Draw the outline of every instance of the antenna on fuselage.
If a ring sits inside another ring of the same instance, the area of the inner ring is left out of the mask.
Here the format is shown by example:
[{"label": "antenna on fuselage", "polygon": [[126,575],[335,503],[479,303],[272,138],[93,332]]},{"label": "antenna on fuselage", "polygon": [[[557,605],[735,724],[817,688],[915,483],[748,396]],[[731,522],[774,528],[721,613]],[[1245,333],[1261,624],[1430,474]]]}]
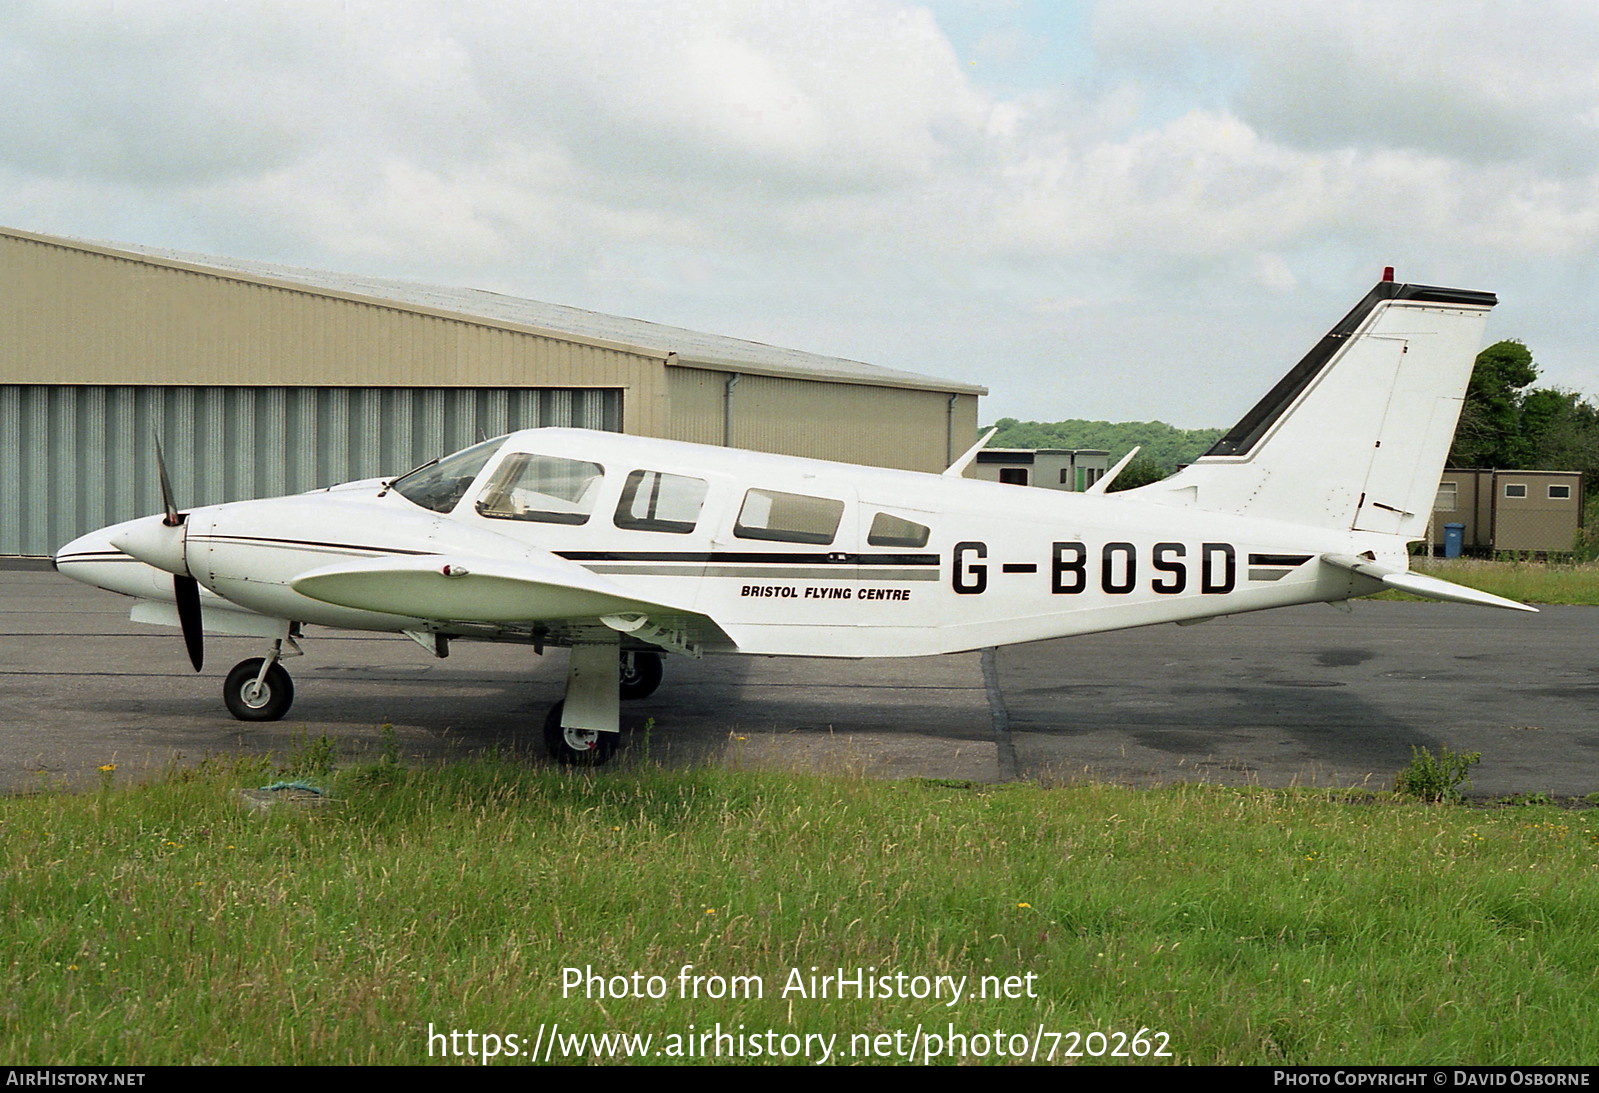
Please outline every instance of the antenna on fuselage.
[{"label": "antenna on fuselage", "polygon": [[1141,446],[1135,446],[1102,476],[1082,492],[1086,494],[1103,494],[1118,475],[1132,460],[1141,450]]},{"label": "antenna on fuselage", "polygon": [[988,442],[998,431],[998,426],[991,428],[968,450],[942,473],[942,477],[962,477],[965,471],[975,459],[978,453],[986,446]]}]

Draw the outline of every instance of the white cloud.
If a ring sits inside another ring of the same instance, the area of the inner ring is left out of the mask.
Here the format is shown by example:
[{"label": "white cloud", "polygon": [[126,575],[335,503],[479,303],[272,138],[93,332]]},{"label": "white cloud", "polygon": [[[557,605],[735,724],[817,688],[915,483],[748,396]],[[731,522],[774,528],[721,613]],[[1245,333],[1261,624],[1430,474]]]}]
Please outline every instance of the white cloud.
[{"label": "white cloud", "polygon": [[[970,37],[959,54],[930,9],[900,0],[666,0],[650,3],[353,0],[337,5],[299,0],[14,0],[0,16],[0,61],[10,96],[0,119],[0,177],[10,198],[3,220],[19,227],[489,287],[991,383],[995,414],[1016,413],[1049,384],[1062,393],[1056,414],[1111,415],[1136,396],[1105,386],[1103,359],[1121,352],[1139,369],[1189,368],[1196,322],[1215,340],[1239,290],[1264,290],[1296,319],[1340,310],[1322,298],[1392,262],[1436,278],[1491,278],[1532,260],[1578,266],[1599,243],[1598,56],[1588,9],[1551,4],[1537,21],[1497,8],[1340,1],[1309,6],[1124,0],[1095,9],[1094,55],[1078,41],[1050,79],[1008,80],[1006,65],[1035,76],[1068,23],[1029,29],[1027,6],[956,4]],[[1214,416],[1146,383],[1128,416]]]},{"label": "white cloud", "polygon": [[1599,100],[1599,8],[1576,2],[1511,5],[1480,0],[1323,0],[1315,4],[1264,2],[1218,5],[1197,0],[1122,0],[1097,11],[1096,39],[1109,61],[1141,77],[1223,89],[1241,118],[1271,139],[1306,148],[1401,147],[1475,163],[1522,161],[1555,165],[1599,166],[1594,126]]}]

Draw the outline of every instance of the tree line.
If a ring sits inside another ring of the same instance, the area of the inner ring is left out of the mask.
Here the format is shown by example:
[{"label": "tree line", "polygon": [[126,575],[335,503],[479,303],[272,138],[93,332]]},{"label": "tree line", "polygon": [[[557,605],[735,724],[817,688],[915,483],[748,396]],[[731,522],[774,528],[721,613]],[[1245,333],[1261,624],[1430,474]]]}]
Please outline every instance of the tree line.
[{"label": "tree line", "polygon": [[[1521,470],[1575,470],[1583,472],[1585,496],[1599,502],[1599,407],[1576,392],[1554,387],[1533,387],[1539,373],[1531,351],[1521,341],[1504,340],[1485,348],[1476,359],[1448,462],[1449,467]],[[1109,451],[1112,464],[1137,445],[1143,449],[1111,488],[1130,488],[1163,478],[1202,455],[1225,433],[1224,429],[1181,429],[1159,421],[1117,423],[1076,419],[1049,423],[1000,418],[992,447],[1098,449]]]},{"label": "tree line", "polygon": [[1112,465],[1135,446],[1142,448],[1134,461],[1119,474],[1111,489],[1125,489],[1159,480],[1202,455],[1222,436],[1225,430],[1219,428],[1181,429],[1159,421],[1117,423],[1077,419],[1048,423],[1002,418],[993,424],[999,431],[990,443],[990,447],[1087,449],[1109,451]]},{"label": "tree line", "polygon": [[1451,467],[1523,470],[1575,470],[1583,472],[1585,491],[1591,494],[1599,481],[1599,408],[1576,392],[1555,388],[1531,388],[1539,374],[1530,349],[1517,340],[1496,342],[1478,354],[1448,461]]}]

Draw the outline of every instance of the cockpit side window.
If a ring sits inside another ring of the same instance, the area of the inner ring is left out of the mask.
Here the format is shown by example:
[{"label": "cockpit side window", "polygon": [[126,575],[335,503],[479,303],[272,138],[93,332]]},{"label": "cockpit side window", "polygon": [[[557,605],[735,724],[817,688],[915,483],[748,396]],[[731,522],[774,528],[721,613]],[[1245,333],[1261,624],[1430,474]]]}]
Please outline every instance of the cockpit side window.
[{"label": "cockpit side window", "polygon": [[395,480],[389,488],[422,508],[441,513],[448,513],[454,509],[481,470],[504,443],[506,436],[502,435],[424,465]]},{"label": "cockpit side window", "polygon": [[601,466],[592,462],[528,453],[513,453],[506,456],[476,501],[477,512],[487,518],[577,525],[586,523],[593,510],[604,472]]},{"label": "cockpit side window", "polygon": [[682,534],[691,533],[697,525],[707,492],[707,485],[703,480],[650,470],[635,470],[627,477],[614,518],[615,526],[625,529]]},{"label": "cockpit side window", "polygon": [[735,535],[741,538],[825,545],[833,542],[842,517],[844,502],[836,500],[751,488],[747,493],[735,527]]},{"label": "cockpit side window", "polygon": [[868,544],[872,546],[910,548],[921,548],[926,546],[931,530],[926,526],[880,511],[874,517],[868,535]]}]

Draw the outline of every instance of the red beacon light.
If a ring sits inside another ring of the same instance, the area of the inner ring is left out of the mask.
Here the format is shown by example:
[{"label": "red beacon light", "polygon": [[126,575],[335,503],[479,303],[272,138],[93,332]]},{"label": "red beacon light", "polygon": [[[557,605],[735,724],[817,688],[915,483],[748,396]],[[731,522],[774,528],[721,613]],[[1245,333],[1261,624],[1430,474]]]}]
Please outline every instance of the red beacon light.
[{"label": "red beacon light", "polygon": [[1391,266],[1387,266],[1383,268],[1382,281],[1387,282],[1391,282],[1395,280],[1395,268]]}]

